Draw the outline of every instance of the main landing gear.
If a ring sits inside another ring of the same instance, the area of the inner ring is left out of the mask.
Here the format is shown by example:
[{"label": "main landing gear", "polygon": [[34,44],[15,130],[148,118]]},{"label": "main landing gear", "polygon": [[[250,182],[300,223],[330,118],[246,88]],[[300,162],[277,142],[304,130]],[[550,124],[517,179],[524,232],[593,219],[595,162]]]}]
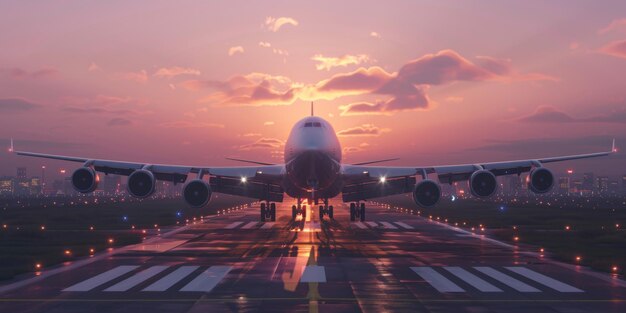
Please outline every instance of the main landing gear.
[{"label": "main landing gear", "polygon": [[302,219],[305,220],[306,218],[306,205],[302,204],[302,200],[300,199],[298,199],[298,204],[296,205],[292,205],[292,219],[295,220],[297,215],[300,214],[302,215]]},{"label": "main landing gear", "polygon": [[328,204],[328,199],[325,199],[324,201],[324,205],[320,205],[319,208],[319,216],[320,220],[323,220],[324,215],[326,215],[331,219],[335,218],[334,217],[334,209],[332,205],[330,207]]},{"label": "main landing gear", "polygon": [[271,204],[269,201],[267,203],[263,202],[261,202],[260,208],[261,222],[265,222],[267,218],[268,219],[273,222],[276,220],[276,204],[272,202]]},{"label": "main landing gear", "polygon": [[359,218],[361,222],[365,221],[365,203],[356,203],[352,202],[354,203],[350,203],[350,221],[354,221]]}]

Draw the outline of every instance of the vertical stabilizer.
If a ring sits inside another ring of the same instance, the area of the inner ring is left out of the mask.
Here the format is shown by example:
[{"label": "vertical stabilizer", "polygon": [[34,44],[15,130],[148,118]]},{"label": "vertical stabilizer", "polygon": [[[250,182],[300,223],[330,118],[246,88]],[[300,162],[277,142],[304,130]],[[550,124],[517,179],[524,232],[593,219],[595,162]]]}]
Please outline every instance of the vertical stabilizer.
[{"label": "vertical stabilizer", "polygon": [[314,116],[314,105],[312,100],[311,105],[311,116]]}]

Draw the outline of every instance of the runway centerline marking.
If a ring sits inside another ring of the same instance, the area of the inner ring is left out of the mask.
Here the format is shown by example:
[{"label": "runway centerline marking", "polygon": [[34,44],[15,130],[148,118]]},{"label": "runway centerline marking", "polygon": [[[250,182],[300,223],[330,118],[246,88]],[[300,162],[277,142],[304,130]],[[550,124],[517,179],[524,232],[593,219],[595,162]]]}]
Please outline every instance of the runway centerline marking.
[{"label": "runway centerline marking", "polygon": [[108,282],[132,271],[138,268],[140,266],[122,265],[95,276],[62,290],[62,291],[79,292],[85,292],[104,284]]},{"label": "runway centerline marking", "polygon": [[506,269],[530,279],[560,292],[584,292],[584,291],[567,284],[561,282],[557,280],[524,267],[505,267]]},{"label": "runway centerline marking", "polygon": [[352,224],[354,225],[361,229],[367,229],[367,226],[363,223],[359,221],[360,222],[356,222]]},{"label": "runway centerline marking", "polygon": [[444,293],[449,292],[464,292],[466,291],[451,281],[440,274],[430,267],[411,267],[411,269],[423,279],[440,292]]},{"label": "runway centerline marking", "polygon": [[398,227],[397,227],[392,224],[388,222],[382,221],[384,222],[380,222],[384,227],[386,229],[398,229]]},{"label": "runway centerline marking", "polygon": [[396,224],[406,229],[413,229],[415,228],[403,222],[393,222]]},{"label": "runway centerline marking", "polygon": [[198,266],[182,266],[144,289],[141,291],[165,291],[181,280],[186,277],[200,267]]},{"label": "runway centerline marking", "polygon": [[541,292],[541,290],[535,288],[512,277],[496,270],[490,267],[474,267],[475,269],[488,276],[516,290],[520,292]]},{"label": "runway centerline marking", "polygon": [[304,270],[301,277],[300,282],[308,283],[309,282],[326,282],[326,279],[325,270],[324,266],[313,265],[309,265],[304,267]]},{"label": "runway centerline marking", "polygon": [[444,269],[466,282],[482,292],[503,292],[503,290],[491,284],[475,275],[460,267],[444,267]]},{"label": "runway centerline marking", "polygon": [[119,292],[126,291],[134,287],[152,277],[156,275],[170,267],[168,266],[153,266],[136,274],[108,288],[103,291],[108,292]]},{"label": "runway centerline marking", "polygon": [[238,222],[234,222],[225,227],[225,229],[233,229],[244,223],[245,222],[239,221]]},{"label": "runway centerline marking", "polygon": [[250,229],[257,225],[258,222],[254,221],[252,222],[250,222],[243,226],[242,229]]},{"label": "runway centerline marking", "polygon": [[369,222],[365,222],[366,224],[372,227],[378,227],[378,224],[377,223],[372,221],[367,221]]},{"label": "runway centerline marking", "polygon": [[266,222],[266,224],[265,222],[261,228],[262,229],[267,229],[271,228],[276,224],[273,222]]},{"label": "runway centerline marking", "polygon": [[180,290],[184,292],[210,292],[228,273],[233,268],[230,266],[211,266],[210,268],[200,274]]}]

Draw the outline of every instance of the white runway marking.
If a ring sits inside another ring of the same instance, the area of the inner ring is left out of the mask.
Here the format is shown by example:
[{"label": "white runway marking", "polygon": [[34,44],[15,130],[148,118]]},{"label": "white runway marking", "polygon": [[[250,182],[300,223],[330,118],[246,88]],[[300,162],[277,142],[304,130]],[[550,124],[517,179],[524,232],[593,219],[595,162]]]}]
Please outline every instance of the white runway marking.
[{"label": "white runway marking", "polygon": [[372,227],[378,227],[378,224],[375,222],[369,221],[364,223],[366,223],[366,224]]},{"label": "white runway marking", "polygon": [[250,222],[243,226],[242,229],[250,229],[257,225],[258,222],[254,221],[255,222]]},{"label": "white runway marking", "polygon": [[388,222],[383,222],[385,221],[381,222],[380,222],[384,227],[386,229],[398,229],[397,227],[392,224]]},{"label": "white runway marking", "polygon": [[148,279],[160,273],[168,268],[170,266],[153,266],[136,274],[108,288],[103,291],[110,292],[119,292],[126,291],[134,287]]},{"label": "white runway marking", "polygon": [[541,292],[541,291],[512,277],[498,271],[490,267],[473,267],[482,273],[487,275],[496,280],[520,292]]},{"label": "white runway marking", "polygon": [[482,279],[464,269],[460,267],[443,267],[448,271],[459,278],[471,285],[477,289],[482,292],[501,292],[504,291]]},{"label": "white runway marking", "polygon": [[184,292],[204,292],[208,293],[225,277],[232,268],[233,267],[227,266],[211,266],[210,268],[200,274],[180,290]]},{"label": "white runway marking", "polygon": [[273,222],[267,222],[260,228],[263,229],[267,229],[271,228],[276,224]]},{"label": "white runway marking", "polygon": [[440,292],[465,292],[465,290],[460,287],[440,274],[430,267],[411,267],[411,269],[423,279]]},{"label": "white runway marking", "polygon": [[413,229],[415,228],[403,222],[393,222],[396,224],[406,229]]},{"label": "white runway marking", "polygon": [[541,284],[551,288],[560,292],[584,292],[584,291],[567,284],[563,283],[559,281],[524,267],[504,267],[509,270]]},{"label": "white runway marking", "polygon": [[182,266],[171,273],[160,279],[141,291],[165,291],[181,280],[186,277],[200,267],[198,266]]},{"label": "white runway marking", "polygon": [[367,229],[367,227],[364,223],[360,222],[356,222],[352,224],[354,225],[361,229]]},{"label": "white runway marking", "polygon": [[311,265],[309,266],[305,266],[303,273],[301,277],[300,282],[326,282],[326,278],[324,266]]},{"label": "white runway marking", "polygon": [[244,223],[245,222],[238,221],[240,222],[234,222],[225,227],[225,229],[233,229]]},{"label": "white runway marking", "polygon": [[93,277],[84,281],[69,287],[62,291],[77,291],[79,292],[88,291],[121,276],[134,270],[140,266],[127,266],[119,266],[110,270]]}]

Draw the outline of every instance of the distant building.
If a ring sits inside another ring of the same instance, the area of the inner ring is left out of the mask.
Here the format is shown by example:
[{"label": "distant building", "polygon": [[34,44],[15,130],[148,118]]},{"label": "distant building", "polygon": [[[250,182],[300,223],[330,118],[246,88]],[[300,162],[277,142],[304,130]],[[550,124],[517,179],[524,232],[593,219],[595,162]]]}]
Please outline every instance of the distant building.
[{"label": "distant building", "polygon": [[598,176],[596,179],[596,190],[597,190],[599,194],[608,194],[609,192],[609,178],[606,176]]},{"label": "distant building", "polygon": [[17,169],[17,173],[16,178],[19,179],[26,179],[27,177],[27,171],[25,167],[18,167]]},{"label": "distant building", "polygon": [[29,182],[29,193],[32,197],[33,196],[41,195],[43,190],[42,191],[42,186],[41,181],[39,177],[32,177]]},{"label": "distant building", "polygon": [[106,175],[104,178],[104,187],[103,185],[104,194],[109,195],[115,195],[119,193],[121,184],[121,176],[117,175]]},{"label": "distant building", "polygon": [[610,195],[614,196],[619,194],[619,184],[618,180],[610,180],[609,183],[608,191]]},{"label": "distant building", "polygon": [[566,176],[567,177],[561,177],[559,178],[558,189],[558,193],[561,194],[565,195],[569,194],[570,190],[570,177]]},{"label": "distant building", "polygon": [[583,192],[583,181],[581,180],[574,180],[572,183],[572,189],[573,193],[575,193],[581,195]]},{"label": "distant building", "polygon": [[0,179],[0,195],[5,196],[9,196],[13,195],[14,191],[14,179],[11,177],[3,177],[1,178]]},{"label": "distant building", "polygon": [[594,174],[589,172],[590,173],[584,173],[583,176],[582,185],[580,190],[578,191],[583,194],[588,195],[593,194],[595,189],[594,187],[595,183],[594,178]]},{"label": "distant building", "polygon": [[517,175],[507,175],[509,176],[504,176],[504,183],[503,188],[504,194],[514,196],[519,194],[522,188],[522,184],[521,177]]}]

